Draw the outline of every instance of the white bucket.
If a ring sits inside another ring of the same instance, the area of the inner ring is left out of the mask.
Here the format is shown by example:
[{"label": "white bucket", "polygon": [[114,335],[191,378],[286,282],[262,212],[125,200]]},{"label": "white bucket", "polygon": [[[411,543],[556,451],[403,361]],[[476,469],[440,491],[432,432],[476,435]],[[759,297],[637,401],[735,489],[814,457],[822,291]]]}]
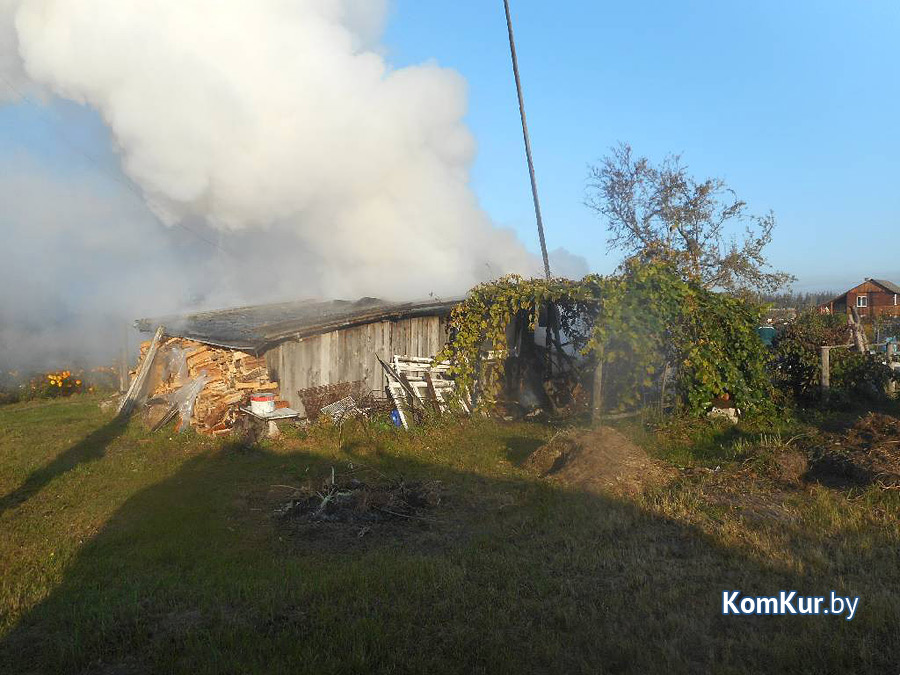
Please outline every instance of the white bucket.
[{"label": "white bucket", "polygon": [[253,414],[263,416],[271,414],[275,412],[275,394],[271,393],[258,392],[251,395],[251,399],[250,403]]}]

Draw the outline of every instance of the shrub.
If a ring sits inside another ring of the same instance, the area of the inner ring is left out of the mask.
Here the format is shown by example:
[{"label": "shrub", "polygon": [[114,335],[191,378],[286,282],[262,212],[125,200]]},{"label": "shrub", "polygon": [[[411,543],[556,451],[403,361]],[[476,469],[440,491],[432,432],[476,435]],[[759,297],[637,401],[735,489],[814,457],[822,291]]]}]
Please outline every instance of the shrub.
[{"label": "shrub", "polygon": [[476,379],[483,393],[482,404],[490,405],[502,379],[503,361],[483,369],[486,344],[498,354],[507,351],[507,328],[517,316],[525,316],[533,330],[541,308],[550,304],[557,309],[564,335],[581,351],[583,372],[589,373],[600,358],[604,362],[603,383],[604,399],[611,407],[625,408],[640,404],[644,393],[656,383],[668,364],[673,370],[673,386],[688,412],[704,413],[716,397],[729,395],[744,411],[755,412],[771,409],[772,389],[767,370],[768,354],[755,332],[762,310],[748,301],[713,292],[687,280],[666,264],[631,260],[624,264],[621,273],[607,278],[591,274],[580,281],[528,279],[512,276],[477,286],[450,316],[451,341],[440,357],[449,359],[461,390],[475,391]]},{"label": "shrub", "polygon": [[896,377],[891,369],[881,362],[879,357],[869,354],[862,354],[845,350],[833,350],[831,362],[831,386],[835,389],[849,394],[871,398],[883,396],[888,384]]},{"label": "shrub", "polygon": [[9,372],[0,384],[0,404],[6,404],[29,400],[67,397],[77,393],[111,390],[109,384],[108,368],[98,368],[88,372],[65,370],[47,372],[36,375],[22,374],[14,372]]},{"label": "shrub", "polygon": [[[802,402],[818,398],[820,391],[821,367],[821,346],[847,345],[849,341],[849,331],[846,318],[838,315],[824,315],[811,310],[801,314],[777,336],[774,342],[773,381],[778,388]],[[891,370],[876,356],[854,352],[848,349],[835,349],[830,352],[831,378],[831,388],[837,393],[871,396],[882,395],[886,386],[893,376]]]}]

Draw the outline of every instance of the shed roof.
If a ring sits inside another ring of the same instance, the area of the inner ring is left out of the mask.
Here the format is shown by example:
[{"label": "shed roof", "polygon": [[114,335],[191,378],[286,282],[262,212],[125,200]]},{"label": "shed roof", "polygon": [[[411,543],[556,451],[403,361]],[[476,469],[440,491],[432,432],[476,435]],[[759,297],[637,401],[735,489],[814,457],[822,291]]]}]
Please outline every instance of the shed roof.
[{"label": "shed roof", "polygon": [[445,316],[461,299],[397,303],[373,298],[362,298],[356,301],[336,300],[325,301],[307,300],[203,312],[187,315],[140,319],[135,322],[136,329],[148,333],[163,324],[166,336],[187,338],[212,345],[256,353],[285,340],[302,338],[344,328],[382,321],[428,316]]}]

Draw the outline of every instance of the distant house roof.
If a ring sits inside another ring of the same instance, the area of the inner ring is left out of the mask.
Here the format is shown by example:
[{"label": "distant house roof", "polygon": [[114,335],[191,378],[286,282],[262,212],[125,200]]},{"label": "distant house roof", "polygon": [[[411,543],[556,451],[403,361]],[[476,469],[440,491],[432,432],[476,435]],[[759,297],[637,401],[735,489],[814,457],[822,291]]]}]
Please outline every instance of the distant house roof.
[{"label": "distant house roof", "polygon": [[187,338],[211,345],[258,353],[279,342],[325,333],[333,330],[383,321],[429,316],[445,316],[461,299],[399,303],[370,298],[363,298],[357,301],[335,300],[328,301],[308,300],[203,312],[189,315],[139,319],[134,324],[141,332],[150,332],[163,324],[166,336]]},{"label": "distant house roof", "polygon": [[871,279],[871,281],[885,288],[891,292],[894,293],[900,294],[900,286],[892,282],[886,280],[876,279]]}]

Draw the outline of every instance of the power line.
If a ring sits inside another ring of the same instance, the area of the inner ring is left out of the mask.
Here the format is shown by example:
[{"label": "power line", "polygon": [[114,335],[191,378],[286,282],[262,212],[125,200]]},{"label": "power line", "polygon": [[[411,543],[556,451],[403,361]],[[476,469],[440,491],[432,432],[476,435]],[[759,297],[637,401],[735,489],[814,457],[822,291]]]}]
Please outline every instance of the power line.
[{"label": "power line", "polygon": [[[0,72],[0,78],[12,92],[22,100],[30,104],[38,115],[48,122],[59,138],[72,149],[90,162],[113,180],[126,188],[141,201],[142,205],[149,206],[159,212],[170,214],[166,208],[146,195],[126,176],[118,172],[110,170],[100,159],[92,155],[65,134],[58,125],[59,120],[44,112],[44,107],[18,88],[4,75]],[[171,221],[174,225],[188,232],[198,239],[229,255],[233,255],[230,251],[217,242],[206,237],[185,225],[174,217],[170,217]]]},{"label": "power line", "polygon": [[524,99],[519,71],[509,1],[504,0],[504,4],[510,47],[513,71],[515,79],[527,161],[530,177],[534,207],[543,261],[545,276],[549,281],[551,274],[545,238],[540,204],[529,135],[526,118]]}]

